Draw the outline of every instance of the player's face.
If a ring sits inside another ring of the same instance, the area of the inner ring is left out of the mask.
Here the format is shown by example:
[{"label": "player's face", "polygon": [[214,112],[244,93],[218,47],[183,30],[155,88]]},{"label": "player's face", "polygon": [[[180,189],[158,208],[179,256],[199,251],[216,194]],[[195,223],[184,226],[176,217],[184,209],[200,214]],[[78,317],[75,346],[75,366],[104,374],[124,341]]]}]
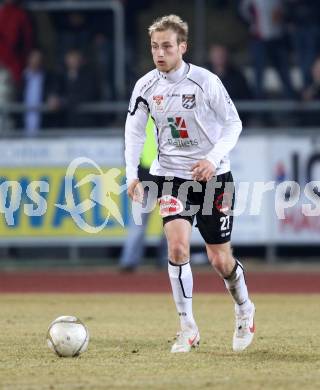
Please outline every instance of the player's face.
[{"label": "player's face", "polygon": [[178,44],[177,38],[177,34],[173,31],[169,29],[169,30],[153,32],[151,36],[151,49],[153,58],[156,68],[160,71],[165,72],[169,72],[179,68],[181,64],[183,55],[186,51],[187,47],[187,42],[182,42]]}]

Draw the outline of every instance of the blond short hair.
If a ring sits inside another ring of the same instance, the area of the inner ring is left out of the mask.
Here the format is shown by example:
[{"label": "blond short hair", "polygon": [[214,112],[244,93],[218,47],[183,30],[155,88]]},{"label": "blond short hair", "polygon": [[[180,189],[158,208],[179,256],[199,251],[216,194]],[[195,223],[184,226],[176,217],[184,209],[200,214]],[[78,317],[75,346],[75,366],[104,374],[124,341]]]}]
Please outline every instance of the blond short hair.
[{"label": "blond short hair", "polygon": [[157,19],[149,26],[148,30],[150,37],[154,32],[159,31],[165,31],[169,29],[173,30],[177,34],[177,38],[178,44],[182,42],[187,42],[188,38],[188,24],[182,20],[179,16],[171,14],[171,15],[164,16]]}]

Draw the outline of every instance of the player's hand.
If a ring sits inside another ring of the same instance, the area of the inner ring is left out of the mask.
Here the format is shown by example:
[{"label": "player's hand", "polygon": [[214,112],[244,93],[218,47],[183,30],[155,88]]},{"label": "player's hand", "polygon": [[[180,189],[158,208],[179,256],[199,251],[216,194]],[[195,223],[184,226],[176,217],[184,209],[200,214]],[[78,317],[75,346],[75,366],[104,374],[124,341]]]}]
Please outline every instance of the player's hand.
[{"label": "player's hand", "polygon": [[210,161],[206,160],[201,160],[192,166],[192,176],[193,180],[202,181],[209,181],[215,174],[215,168],[213,164]]},{"label": "player's hand", "polygon": [[143,186],[139,180],[140,179],[134,179],[130,184],[127,191],[128,195],[133,201],[141,203],[143,202],[144,192]]}]

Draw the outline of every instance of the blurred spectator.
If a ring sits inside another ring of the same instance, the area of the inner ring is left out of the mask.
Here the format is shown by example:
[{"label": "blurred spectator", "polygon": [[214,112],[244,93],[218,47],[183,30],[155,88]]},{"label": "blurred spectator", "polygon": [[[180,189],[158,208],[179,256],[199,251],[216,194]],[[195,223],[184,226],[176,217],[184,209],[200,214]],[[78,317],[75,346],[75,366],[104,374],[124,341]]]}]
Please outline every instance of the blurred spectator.
[{"label": "blurred spectator", "polygon": [[93,55],[95,64],[99,77],[101,81],[102,91],[101,90],[103,100],[113,100],[115,96],[114,82],[113,71],[113,54],[112,40],[108,38],[105,34],[101,33],[97,33],[94,37],[93,44]]},{"label": "blurred spectator", "polygon": [[58,44],[57,57],[59,66],[63,63],[66,53],[71,50],[75,48],[82,52],[86,51],[90,45],[90,39],[91,35],[88,14],[87,12],[75,11],[70,12],[60,12],[52,14],[52,18],[57,34]]},{"label": "blurred spectator", "polygon": [[62,111],[62,125],[68,127],[88,127],[96,125],[95,115],[85,114],[80,113],[77,111],[79,104],[93,102],[99,100],[101,94],[100,91],[100,85],[97,78],[96,73],[85,64],[81,51],[74,49],[70,49],[65,56],[65,65],[60,80],[59,95],[60,93],[60,104]]},{"label": "blurred spectator", "polygon": [[[100,83],[101,97],[104,100],[113,100],[115,96],[114,69],[114,41],[113,37],[114,29],[114,13],[110,10],[102,9],[93,9],[84,11],[61,12],[53,13],[51,16],[57,32],[57,36],[59,43],[57,53],[57,61],[59,65],[63,64],[66,53],[73,49],[76,49],[83,53],[85,57],[89,59],[90,65],[99,79]],[[105,119],[110,117],[107,114]]]},{"label": "blurred spectator", "polygon": [[252,98],[252,95],[248,84],[246,79],[240,70],[231,62],[228,49],[224,45],[218,44],[212,44],[209,49],[209,58],[208,69],[214,73],[219,77],[233,100],[244,100]]},{"label": "blurred spectator", "polygon": [[283,4],[282,0],[242,0],[240,4],[240,11],[245,20],[249,23],[251,38],[251,42],[250,47],[255,76],[255,94],[257,98],[264,98],[263,83],[264,70],[270,61],[279,74],[283,85],[285,97],[293,97],[294,93],[290,77],[290,68],[288,60],[288,52],[286,44],[285,35],[283,13]]},{"label": "blurred spectator", "polygon": [[311,72],[312,78],[311,82],[308,87],[304,90],[302,96],[304,101],[309,101],[313,100],[320,99],[320,57],[318,57],[314,62],[312,66]]},{"label": "blurred spectator", "polygon": [[319,37],[320,10],[319,3],[314,0],[285,0],[286,19],[288,24],[288,28],[295,54],[297,64],[300,68],[303,77],[304,87],[306,87],[311,81],[311,66],[315,59],[317,52],[317,40]]},{"label": "blurred spectator", "polygon": [[2,106],[12,101],[14,96],[14,86],[11,75],[7,68],[5,67],[0,63],[0,106]]},{"label": "blurred spectator", "polygon": [[25,112],[23,119],[23,125],[26,135],[31,136],[36,135],[41,127],[49,127],[53,124],[50,121],[50,114],[44,114],[39,110],[33,108],[41,107],[44,103],[48,103],[48,108],[53,111],[58,108],[58,102],[55,97],[56,94],[54,82],[54,76],[45,69],[43,62],[43,53],[38,48],[31,51],[28,57],[27,66],[23,73],[21,90],[20,95],[21,100],[29,110]]},{"label": "blurred spectator", "polygon": [[32,20],[35,33],[34,41],[34,46],[41,48],[45,54],[45,60],[46,68],[54,71],[58,63],[57,59],[59,44],[57,37],[58,31],[56,31],[52,18],[53,12],[45,11],[39,11],[39,10],[31,13]]},{"label": "blurred spectator", "polygon": [[[320,55],[314,62],[311,69],[311,75],[312,79],[308,87],[303,90],[302,97],[303,100],[306,101],[320,100]],[[320,120],[320,113],[318,109],[317,111],[305,112],[300,114],[299,118],[302,126],[319,126]]]},{"label": "blurred spectator", "polygon": [[[4,107],[5,106],[13,100],[14,96],[14,90],[15,90],[12,78],[10,73],[9,70],[0,63],[0,107]],[[1,115],[0,118],[0,132],[7,129],[11,127],[11,121],[10,116],[5,116]]]},{"label": "blurred spectator", "polygon": [[27,14],[19,5],[19,0],[5,0],[0,9],[0,61],[9,69],[17,85],[21,79],[22,70],[24,69],[27,56],[32,47],[32,28],[31,23]]}]

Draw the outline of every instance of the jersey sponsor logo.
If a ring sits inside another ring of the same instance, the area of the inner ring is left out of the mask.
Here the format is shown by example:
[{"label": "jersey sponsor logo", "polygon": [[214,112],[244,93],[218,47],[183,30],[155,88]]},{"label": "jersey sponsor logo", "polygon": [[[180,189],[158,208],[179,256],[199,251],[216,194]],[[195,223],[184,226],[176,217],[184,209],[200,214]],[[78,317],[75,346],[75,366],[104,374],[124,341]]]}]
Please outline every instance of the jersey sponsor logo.
[{"label": "jersey sponsor logo", "polygon": [[155,95],[154,97],[153,95],[153,100],[155,103],[156,104],[155,107],[157,111],[163,111],[164,107],[163,106],[164,96],[162,95]]},{"label": "jersey sponsor logo", "polygon": [[171,117],[167,118],[171,130],[171,134],[173,138],[187,138],[189,137],[185,120],[181,117],[177,117],[173,118],[174,117]]},{"label": "jersey sponsor logo", "polygon": [[169,117],[167,118],[171,131],[171,133],[172,139],[168,138],[168,143],[177,147],[187,147],[194,146],[198,145],[198,141],[195,139],[190,139],[189,136],[186,123],[185,121],[186,120],[181,117]]},{"label": "jersey sponsor logo", "polygon": [[187,147],[196,146],[198,145],[198,141],[195,139],[193,140],[189,139],[185,140],[181,139],[168,139],[168,143],[176,147],[182,147],[180,148]]},{"label": "jersey sponsor logo", "polygon": [[195,94],[183,94],[182,97],[182,106],[187,109],[193,109],[196,105],[196,103]]},{"label": "jersey sponsor logo", "polygon": [[176,215],[182,212],[183,210],[183,206],[181,201],[177,198],[170,195],[164,195],[159,199],[160,215],[163,217],[171,216]]}]

